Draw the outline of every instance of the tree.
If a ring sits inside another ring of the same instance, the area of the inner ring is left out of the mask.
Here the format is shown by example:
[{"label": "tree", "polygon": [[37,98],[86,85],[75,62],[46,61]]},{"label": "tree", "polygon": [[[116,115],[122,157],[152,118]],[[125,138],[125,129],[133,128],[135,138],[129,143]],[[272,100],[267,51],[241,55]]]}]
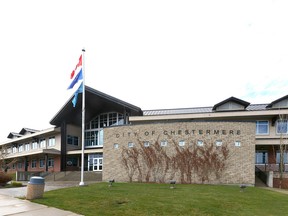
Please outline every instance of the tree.
[{"label": "tree", "polygon": [[10,167],[18,160],[14,159],[7,159],[8,151],[7,147],[2,145],[1,147],[0,145],[0,186],[5,186],[7,183],[8,182],[12,180],[12,177],[6,173],[9,167]]},{"label": "tree", "polygon": [[287,123],[287,115],[285,114],[280,114],[277,126],[277,131],[280,132],[280,136],[279,151],[279,188],[282,188],[283,180],[283,175],[285,172],[285,153],[287,153],[287,130],[288,132]]},{"label": "tree", "polygon": [[7,146],[3,145],[1,146],[0,147],[0,172],[7,172],[8,168],[10,168],[13,164],[17,162],[17,159],[7,159],[9,152],[8,154],[8,150]]}]

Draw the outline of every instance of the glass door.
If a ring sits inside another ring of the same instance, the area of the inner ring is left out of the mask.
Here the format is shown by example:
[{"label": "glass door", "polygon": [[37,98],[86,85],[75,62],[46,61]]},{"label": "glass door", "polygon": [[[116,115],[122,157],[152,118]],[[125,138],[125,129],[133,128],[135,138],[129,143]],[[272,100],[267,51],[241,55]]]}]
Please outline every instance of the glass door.
[{"label": "glass door", "polygon": [[93,158],[93,171],[102,171],[103,163],[103,158]]}]

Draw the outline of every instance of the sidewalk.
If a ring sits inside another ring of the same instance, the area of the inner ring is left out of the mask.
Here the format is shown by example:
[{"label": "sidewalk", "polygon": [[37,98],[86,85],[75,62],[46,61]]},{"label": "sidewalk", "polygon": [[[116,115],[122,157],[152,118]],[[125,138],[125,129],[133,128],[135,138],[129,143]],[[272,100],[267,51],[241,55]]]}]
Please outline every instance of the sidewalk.
[{"label": "sidewalk", "polygon": [[[27,192],[27,187],[21,187],[17,188],[5,188],[0,189],[0,216],[6,216],[10,215],[21,216],[49,216],[53,215],[54,216],[77,216],[78,214],[71,212],[51,207],[48,207],[44,205],[34,203],[24,199],[19,199],[25,197]],[[44,191],[54,190],[57,189],[67,187],[79,186],[79,182],[46,182]],[[28,183],[24,183],[24,185],[26,184]]]}]

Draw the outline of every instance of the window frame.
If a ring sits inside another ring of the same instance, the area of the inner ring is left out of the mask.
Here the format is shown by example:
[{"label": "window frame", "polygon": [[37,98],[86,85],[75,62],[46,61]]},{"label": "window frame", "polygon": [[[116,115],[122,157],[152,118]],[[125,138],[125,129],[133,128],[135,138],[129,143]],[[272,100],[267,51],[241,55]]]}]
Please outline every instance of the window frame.
[{"label": "window frame", "polygon": [[48,147],[52,147],[56,145],[56,141],[55,137],[49,137],[48,142]]},{"label": "window frame", "polygon": [[[256,123],[256,135],[269,135],[270,129],[270,127],[269,120],[257,120]],[[267,131],[263,133],[262,131],[261,133],[261,128],[259,127],[263,126],[261,127],[265,126],[267,127]],[[265,121],[267,124],[264,124]]]},{"label": "window frame", "polygon": [[[284,134],[288,134],[288,120],[286,119],[280,120],[282,119],[278,119],[276,122],[276,134],[279,135]],[[281,122],[283,122],[281,123],[286,122],[286,127],[285,125],[286,129],[286,132],[279,132],[278,129],[280,129],[279,126],[280,121]]]}]

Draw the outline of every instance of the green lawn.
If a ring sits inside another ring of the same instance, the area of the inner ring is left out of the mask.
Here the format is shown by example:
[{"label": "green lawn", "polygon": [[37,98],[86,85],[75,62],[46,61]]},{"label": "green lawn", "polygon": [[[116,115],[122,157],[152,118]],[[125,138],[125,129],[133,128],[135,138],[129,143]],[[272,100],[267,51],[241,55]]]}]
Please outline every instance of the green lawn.
[{"label": "green lawn", "polygon": [[166,184],[125,183],[114,183],[112,187],[108,187],[108,183],[96,183],[88,186],[68,188],[45,192],[42,199],[32,200],[35,202],[54,207],[70,211],[87,216],[104,215],[123,215],[127,216],[131,215],[135,216],[142,215],[211,215],[243,215],[247,216],[252,215],[266,216],[271,215],[284,215],[288,213],[288,195],[255,187],[247,187],[244,192],[240,192],[239,186],[200,185],[176,185],[176,188],[170,190],[170,185]]}]

